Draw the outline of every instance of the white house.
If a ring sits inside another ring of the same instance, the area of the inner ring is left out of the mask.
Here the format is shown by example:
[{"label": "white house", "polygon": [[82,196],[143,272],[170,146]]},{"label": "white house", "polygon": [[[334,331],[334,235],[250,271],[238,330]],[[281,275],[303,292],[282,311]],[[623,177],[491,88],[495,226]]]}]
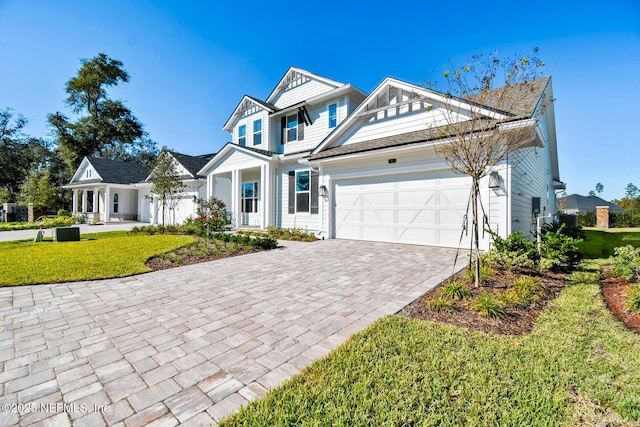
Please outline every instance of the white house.
[{"label": "white house", "polygon": [[[436,146],[449,142],[435,131],[443,127],[443,94],[388,77],[368,96],[356,88],[292,67],[285,74],[265,101],[249,96],[244,96],[223,128],[232,134],[232,140],[200,170],[199,174],[207,176],[207,195],[217,195],[216,178],[225,177],[231,181],[231,210],[235,226],[258,226],[298,227],[316,232],[320,237],[355,239],[452,247],[468,247],[470,236],[462,230],[470,228],[467,212],[471,178],[453,172],[437,153]],[[481,183],[481,196],[490,228],[504,237],[515,230],[530,234],[535,228],[536,217],[556,213],[556,191],[565,187],[559,179],[551,78],[535,80],[532,92],[514,112],[503,112],[462,99],[456,101],[460,120],[466,120],[473,112],[500,119],[508,119],[511,126],[530,128],[531,137],[521,143],[521,149],[505,161]],[[488,235],[481,245],[488,248]]]},{"label": "white house", "polygon": [[143,221],[148,215],[148,208],[139,194],[136,183],[143,182],[149,173],[149,169],[138,164],[85,156],[68,185],[62,186],[72,190],[72,214],[85,217],[85,220],[106,222],[118,220],[138,220]]}]

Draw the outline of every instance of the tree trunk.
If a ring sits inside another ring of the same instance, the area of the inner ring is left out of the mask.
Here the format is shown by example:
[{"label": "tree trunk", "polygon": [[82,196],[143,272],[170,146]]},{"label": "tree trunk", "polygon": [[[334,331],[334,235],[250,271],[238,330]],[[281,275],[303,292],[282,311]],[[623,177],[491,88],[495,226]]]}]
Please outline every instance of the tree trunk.
[{"label": "tree trunk", "polygon": [[478,209],[479,185],[477,178],[473,177],[472,184],[472,204],[473,226],[472,234],[473,242],[473,247],[475,279],[474,284],[476,288],[480,286],[480,268],[479,245],[479,232]]}]

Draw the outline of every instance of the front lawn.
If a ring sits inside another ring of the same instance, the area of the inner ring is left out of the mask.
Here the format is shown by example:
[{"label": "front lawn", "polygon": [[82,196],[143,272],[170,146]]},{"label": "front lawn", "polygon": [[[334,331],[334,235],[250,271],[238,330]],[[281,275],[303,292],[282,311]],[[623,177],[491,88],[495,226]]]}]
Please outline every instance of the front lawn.
[{"label": "front lawn", "polygon": [[584,229],[585,239],[579,246],[579,252],[585,258],[590,259],[607,258],[613,254],[616,247],[631,245],[635,247],[640,247],[640,229]]},{"label": "front lawn", "polygon": [[640,419],[640,336],[629,331],[613,317],[603,303],[599,285],[595,282],[597,267],[591,263],[590,272],[573,275],[574,284],[565,287],[556,300],[542,312],[532,332],[523,336],[493,335],[441,323],[390,316],[379,320],[366,330],[354,336],[330,355],[318,361],[288,382],[224,421],[222,426],[319,425],[385,425],[464,426],[636,425]]},{"label": "front lawn", "polygon": [[194,237],[181,235],[131,235],[125,231],[83,234],[80,242],[54,242],[50,241],[36,242],[17,241],[0,243],[0,286],[59,282],[119,277],[146,272],[152,270],[144,264],[151,256],[161,254],[194,241]]}]

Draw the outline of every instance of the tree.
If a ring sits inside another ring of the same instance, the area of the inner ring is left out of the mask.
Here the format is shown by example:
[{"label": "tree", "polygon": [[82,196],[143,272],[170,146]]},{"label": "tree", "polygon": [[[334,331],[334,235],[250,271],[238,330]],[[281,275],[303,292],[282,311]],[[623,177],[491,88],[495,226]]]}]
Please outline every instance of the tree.
[{"label": "tree", "polygon": [[596,192],[594,190],[590,190],[588,194],[588,197],[596,197]]},{"label": "tree", "polygon": [[11,109],[7,108],[0,111],[0,154],[0,186],[3,200],[10,201],[15,200],[20,191],[20,187],[31,171],[35,168],[40,168],[46,165],[50,157],[50,151],[45,141],[27,136],[22,131],[28,121],[19,114],[15,117]]},{"label": "tree", "polygon": [[538,50],[534,49],[532,56],[516,56],[512,58],[500,59],[494,54],[486,56],[474,55],[465,66],[453,66],[443,74],[447,85],[440,110],[444,125],[434,129],[438,138],[447,141],[435,143],[436,150],[453,170],[471,177],[472,242],[475,261],[475,285],[479,286],[480,269],[479,248],[480,199],[480,180],[489,174],[494,167],[506,160],[509,155],[522,147],[524,141],[530,141],[535,135],[535,121],[527,121],[533,112],[522,108],[536,90],[534,81],[539,77],[539,70],[544,64],[537,56]]},{"label": "tree", "polygon": [[107,92],[108,88],[129,81],[129,75],[124,69],[121,61],[110,58],[105,53],[99,53],[95,58],[81,60],[82,65],[77,74],[68,81],[65,89],[68,95],[66,105],[78,116],[75,122],[59,112],[48,115],[48,122],[55,130],[61,155],[67,164],[68,173],[72,174],[85,156],[93,156],[128,161],[139,161],[138,156],[141,152],[148,153],[147,160],[157,157],[158,151],[157,144],[146,137],[143,126],[122,101],[110,99]]},{"label": "tree", "polygon": [[185,187],[177,172],[176,162],[168,151],[163,151],[158,157],[151,174],[151,180],[153,184],[153,192],[160,201],[162,209],[162,225],[164,229],[167,208],[170,211],[174,209],[181,198]]},{"label": "tree", "polygon": [[37,169],[32,171],[21,186],[21,190],[19,200],[21,204],[27,204],[32,203],[34,207],[44,209],[53,209],[59,205],[58,195],[59,193],[59,187],[52,183],[49,177],[49,173],[48,169],[42,171]]},{"label": "tree", "polygon": [[602,193],[604,189],[604,188],[603,184],[598,182],[595,187],[595,190],[598,194],[599,197]]},{"label": "tree", "polygon": [[640,190],[632,183],[630,183],[626,186],[625,191],[625,197],[629,199],[633,199],[637,198],[640,192]]}]

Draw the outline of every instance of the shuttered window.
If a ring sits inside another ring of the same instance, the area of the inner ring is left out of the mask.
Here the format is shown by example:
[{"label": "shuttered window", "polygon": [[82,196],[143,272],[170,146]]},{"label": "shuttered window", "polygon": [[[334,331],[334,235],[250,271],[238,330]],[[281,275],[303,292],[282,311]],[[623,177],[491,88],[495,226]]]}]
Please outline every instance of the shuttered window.
[{"label": "shuttered window", "polygon": [[301,213],[306,213],[317,214],[319,210],[318,203],[319,173],[315,171],[303,170],[305,171],[290,171],[288,175],[288,214]]}]

